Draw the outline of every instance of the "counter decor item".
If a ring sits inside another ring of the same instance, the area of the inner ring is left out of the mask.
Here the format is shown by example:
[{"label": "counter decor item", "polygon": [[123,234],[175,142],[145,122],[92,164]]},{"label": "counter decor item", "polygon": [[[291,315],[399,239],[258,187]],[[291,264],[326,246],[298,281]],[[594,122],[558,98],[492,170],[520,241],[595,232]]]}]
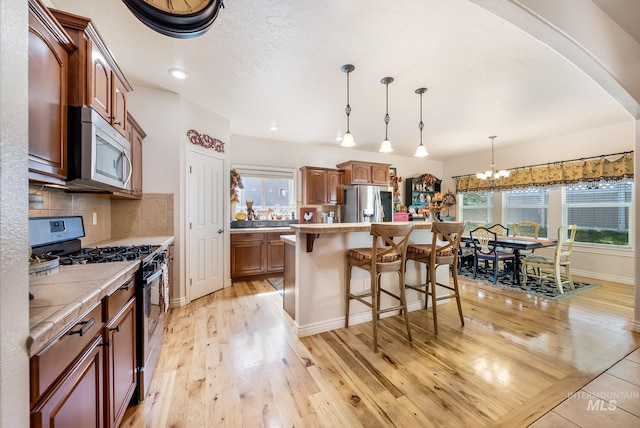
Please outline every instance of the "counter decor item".
[{"label": "counter decor item", "polygon": [[455,205],[456,205],[456,196],[449,190],[443,195],[442,200],[442,205],[447,208],[446,209],[446,216],[443,216],[443,220],[446,221],[453,221],[455,220],[455,216],[450,216],[450,208]]},{"label": "counter decor item", "polygon": [[34,276],[47,276],[55,274],[59,272],[59,257],[53,255],[47,254],[37,255],[32,255],[29,260],[29,275]]},{"label": "counter decor item", "polygon": [[316,223],[316,212],[317,212],[316,208],[313,208],[304,207],[300,208],[300,220],[299,218],[300,223]]},{"label": "counter decor item", "polygon": [[247,219],[247,216],[245,212],[242,210],[235,214],[235,219],[238,221],[243,221]]}]

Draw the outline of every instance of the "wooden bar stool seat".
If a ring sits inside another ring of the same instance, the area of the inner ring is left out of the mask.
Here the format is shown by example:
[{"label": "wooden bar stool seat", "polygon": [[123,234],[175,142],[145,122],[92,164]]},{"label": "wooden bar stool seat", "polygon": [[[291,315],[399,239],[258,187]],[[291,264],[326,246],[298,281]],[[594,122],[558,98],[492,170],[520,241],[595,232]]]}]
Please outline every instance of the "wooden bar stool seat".
[{"label": "wooden bar stool seat", "polygon": [[[425,309],[431,296],[431,304],[433,313],[434,333],[438,334],[436,301],[455,298],[456,300],[461,323],[464,327],[464,322],[458,286],[458,263],[460,240],[465,227],[464,222],[432,222],[432,244],[412,244],[407,247],[407,260],[426,264],[426,278],[424,283],[415,285],[405,284],[405,287],[425,294]],[[446,264],[453,280],[453,286],[448,280],[446,284],[437,282],[436,273],[436,268]],[[438,286],[447,289],[450,293],[437,297],[436,292]]]},{"label": "wooden bar stool seat", "polygon": [[[351,300],[356,300],[371,308],[372,312],[373,336],[373,350],[377,353],[377,324],[380,314],[393,311],[400,311],[404,313],[408,339],[411,343],[412,339],[409,324],[406,301],[404,290],[404,269],[406,258],[408,239],[414,227],[411,223],[405,224],[383,223],[372,223],[370,231],[372,238],[372,247],[349,249],[346,255],[346,296],[345,327],[349,327],[349,312]],[[370,272],[371,288],[359,293],[351,293],[351,279],[353,266]],[[398,285],[399,295],[381,286],[381,274],[394,271],[399,277]],[[381,308],[380,302],[381,292],[392,297],[399,303]]]}]

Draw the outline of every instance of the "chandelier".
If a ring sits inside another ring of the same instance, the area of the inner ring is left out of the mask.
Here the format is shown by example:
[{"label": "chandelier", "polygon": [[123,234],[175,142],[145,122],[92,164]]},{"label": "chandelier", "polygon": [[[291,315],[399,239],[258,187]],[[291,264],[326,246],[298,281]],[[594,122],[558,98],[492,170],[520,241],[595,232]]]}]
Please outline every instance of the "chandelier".
[{"label": "chandelier", "polygon": [[492,182],[500,178],[507,177],[511,174],[508,170],[501,170],[497,171],[495,170],[494,153],[494,140],[498,136],[488,136],[491,140],[491,169],[484,172],[480,172],[476,174],[476,178],[483,180],[488,180]]}]

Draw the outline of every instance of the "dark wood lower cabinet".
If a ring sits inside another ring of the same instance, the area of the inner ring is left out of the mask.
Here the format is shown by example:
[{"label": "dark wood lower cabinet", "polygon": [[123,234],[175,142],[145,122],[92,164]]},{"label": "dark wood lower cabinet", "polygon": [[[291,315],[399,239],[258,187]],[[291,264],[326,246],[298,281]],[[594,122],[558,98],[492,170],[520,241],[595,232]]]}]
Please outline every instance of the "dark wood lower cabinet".
[{"label": "dark wood lower cabinet", "polygon": [[284,269],[284,245],[279,236],[286,234],[292,234],[295,232],[289,231],[284,232],[265,232],[235,233],[231,234],[231,279],[246,279],[260,277],[274,276],[283,273]]},{"label": "dark wood lower cabinet", "polygon": [[115,427],[119,425],[131,399],[136,389],[136,370],[137,366],[136,359],[135,298],[131,298],[116,318],[106,325],[108,344],[106,350],[108,354],[106,363],[107,371],[107,392],[109,426]]},{"label": "dark wood lower cabinet", "polygon": [[95,337],[82,355],[63,376],[61,380],[48,392],[31,412],[31,426],[44,428],[55,427],[104,427],[104,404],[103,359],[102,334]]},{"label": "dark wood lower cabinet", "polygon": [[118,427],[137,386],[135,277],[132,275],[47,345],[30,359],[30,388],[31,426],[35,428],[46,427]]}]

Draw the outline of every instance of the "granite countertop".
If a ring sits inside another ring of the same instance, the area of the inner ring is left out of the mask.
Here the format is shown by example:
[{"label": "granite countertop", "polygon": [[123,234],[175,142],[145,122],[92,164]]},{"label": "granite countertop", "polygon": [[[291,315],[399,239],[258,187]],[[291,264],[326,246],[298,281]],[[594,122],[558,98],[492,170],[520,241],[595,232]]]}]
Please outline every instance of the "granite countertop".
[{"label": "granite countertop", "polygon": [[[291,225],[291,228],[301,233],[314,234],[342,233],[357,232],[369,232],[371,223],[322,223],[306,224],[301,224]],[[431,222],[425,221],[418,221],[416,222],[394,222],[395,224],[408,223],[414,224],[415,229],[424,229],[431,230]]]},{"label": "granite countertop", "polygon": [[[30,358],[38,352],[60,333],[66,329],[77,319],[97,304],[106,296],[123,283],[126,278],[137,271],[140,261],[117,262],[64,266],[60,266],[58,273],[50,276],[30,276],[29,290],[35,297],[29,301],[29,318],[30,332],[27,342],[27,347]],[[145,237],[121,239],[105,241],[87,246],[92,247],[123,245],[155,245],[168,246],[174,239],[173,235],[164,237]]]}]

